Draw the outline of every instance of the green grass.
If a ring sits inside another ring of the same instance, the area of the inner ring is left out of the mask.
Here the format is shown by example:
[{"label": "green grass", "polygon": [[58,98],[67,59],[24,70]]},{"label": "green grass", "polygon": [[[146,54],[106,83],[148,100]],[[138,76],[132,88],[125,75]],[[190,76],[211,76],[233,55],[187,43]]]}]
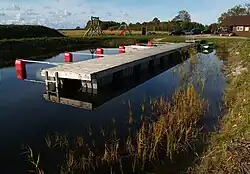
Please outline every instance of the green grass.
[{"label": "green grass", "polygon": [[[219,132],[212,135],[207,149],[199,159],[199,164],[190,173],[250,173],[249,165],[250,159],[250,152],[249,148],[250,140],[250,91],[250,56],[249,58],[250,50],[250,42],[242,40],[217,40],[214,41],[222,47],[219,54],[225,59],[226,57],[225,68],[225,74],[227,75],[228,85],[224,95],[225,113],[226,113],[220,123],[220,128]],[[238,68],[242,70],[240,74],[234,75],[233,74]],[[224,53],[227,56],[223,56]]]}]

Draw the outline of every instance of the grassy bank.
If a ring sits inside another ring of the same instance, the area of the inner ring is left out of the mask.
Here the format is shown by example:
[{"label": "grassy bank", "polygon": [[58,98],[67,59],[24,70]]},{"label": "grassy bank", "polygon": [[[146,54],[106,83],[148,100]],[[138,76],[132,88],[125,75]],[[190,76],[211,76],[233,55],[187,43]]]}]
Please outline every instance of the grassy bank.
[{"label": "grassy bank", "polygon": [[228,85],[224,95],[225,113],[221,121],[218,133],[212,134],[209,142],[208,143],[208,147],[204,153],[198,160],[198,165],[189,173],[250,173],[249,165],[250,159],[250,151],[249,147],[250,143],[250,124],[249,120],[250,116],[250,57],[250,41],[246,40],[239,40],[235,39],[229,40],[220,40],[218,39],[213,41],[215,41],[219,47],[218,48],[218,54],[221,59],[225,60],[225,73],[228,81]]},{"label": "grassy bank", "polygon": [[[57,30],[61,33],[66,36],[73,37],[81,37],[85,34],[87,30],[81,29],[77,30],[71,29],[65,30],[61,29],[63,30]],[[105,30],[102,32],[106,35],[115,35],[119,36],[122,31],[123,30],[117,31],[119,30]],[[132,29],[131,33],[134,35],[141,35],[142,32],[140,31],[133,31]],[[165,31],[166,32],[160,31],[156,31],[157,34],[165,35],[169,33]]]},{"label": "grassy bank", "polygon": [[49,37],[64,37],[64,35],[57,31],[57,30],[43,26],[35,25],[0,25],[0,30],[1,36],[0,34],[0,39],[15,39],[30,38]]}]

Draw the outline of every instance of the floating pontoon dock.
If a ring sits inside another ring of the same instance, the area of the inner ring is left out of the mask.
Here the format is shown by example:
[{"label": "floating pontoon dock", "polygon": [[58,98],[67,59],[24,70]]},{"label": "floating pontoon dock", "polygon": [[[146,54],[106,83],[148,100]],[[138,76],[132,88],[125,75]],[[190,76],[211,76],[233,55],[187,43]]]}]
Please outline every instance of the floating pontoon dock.
[{"label": "floating pontoon dock", "polygon": [[[62,86],[64,79],[77,80],[81,82],[82,87],[91,92],[96,91],[100,87],[107,84],[112,83],[115,78],[119,77],[125,77],[131,75],[139,70],[150,68],[160,64],[165,63],[169,61],[174,58],[173,54],[180,51],[186,54],[188,48],[193,45],[190,43],[178,43],[174,44],[170,44],[160,45],[156,47],[152,47],[145,49],[140,49],[133,51],[126,51],[126,53],[114,55],[105,56],[105,57],[78,62],[73,62],[69,64],[59,65],[55,67],[42,70],[40,75],[45,76],[45,82],[47,81],[46,85],[54,82],[56,87]],[[130,46],[125,48],[127,50],[134,48]],[[62,84],[57,84],[61,82]]]}]

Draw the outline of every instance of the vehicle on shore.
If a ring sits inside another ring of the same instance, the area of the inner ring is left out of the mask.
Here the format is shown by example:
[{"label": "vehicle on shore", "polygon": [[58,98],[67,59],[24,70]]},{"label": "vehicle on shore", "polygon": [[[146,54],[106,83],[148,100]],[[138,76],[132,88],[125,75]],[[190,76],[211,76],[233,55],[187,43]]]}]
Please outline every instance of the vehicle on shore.
[{"label": "vehicle on shore", "polygon": [[194,35],[201,34],[202,34],[201,30],[197,28],[192,29],[191,31]]},{"label": "vehicle on shore", "polygon": [[156,35],[157,33],[153,31],[149,31],[148,33],[147,31],[147,35]]},{"label": "vehicle on shore", "polygon": [[219,34],[219,36],[235,36],[237,35],[233,32],[229,31],[220,31]]},{"label": "vehicle on shore", "polygon": [[185,35],[185,32],[182,30],[174,30],[168,34],[172,36],[174,35],[178,36],[183,35]]},{"label": "vehicle on shore", "polygon": [[208,30],[204,30],[200,33],[205,34],[211,34],[211,30],[207,29]]},{"label": "vehicle on shore", "polygon": [[227,28],[221,28],[219,29],[214,33],[220,36],[236,36],[236,34],[232,31]]},{"label": "vehicle on shore", "polygon": [[186,36],[187,35],[193,35],[194,33],[190,30],[184,30]]}]

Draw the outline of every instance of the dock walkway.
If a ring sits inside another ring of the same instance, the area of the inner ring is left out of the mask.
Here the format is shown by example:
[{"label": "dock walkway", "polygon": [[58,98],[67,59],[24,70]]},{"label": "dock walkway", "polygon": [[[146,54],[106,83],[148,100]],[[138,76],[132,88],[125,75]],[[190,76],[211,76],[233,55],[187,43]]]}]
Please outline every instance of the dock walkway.
[{"label": "dock walkway", "polygon": [[148,68],[149,64],[153,62],[154,65],[161,63],[162,59],[168,59],[169,55],[180,50],[184,50],[191,46],[191,43],[178,43],[176,44],[166,44],[155,47],[152,47],[147,49],[143,49],[135,51],[131,51],[121,54],[114,55],[110,55],[105,57],[78,62],[74,62],[69,64],[65,64],[50,68],[42,70],[41,75],[45,77],[47,73],[49,78],[55,78],[57,75],[59,79],[70,79],[79,80],[89,88],[93,89],[97,89],[97,85],[99,86],[111,82],[114,75],[114,73],[121,72],[125,76],[133,74],[134,68],[140,66],[140,69]]}]

